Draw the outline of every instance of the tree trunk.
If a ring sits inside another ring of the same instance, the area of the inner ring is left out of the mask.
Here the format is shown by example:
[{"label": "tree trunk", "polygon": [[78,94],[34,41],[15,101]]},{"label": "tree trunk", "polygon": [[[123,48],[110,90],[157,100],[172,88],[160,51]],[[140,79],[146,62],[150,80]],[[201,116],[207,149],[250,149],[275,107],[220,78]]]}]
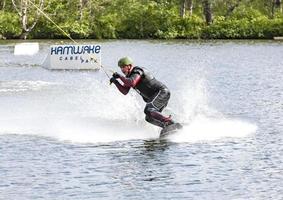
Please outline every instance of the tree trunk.
[{"label": "tree trunk", "polygon": [[190,17],[192,14],[193,4],[192,0],[180,0],[180,15],[183,19],[185,16],[187,11],[188,12]]},{"label": "tree trunk", "polygon": [[225,15],[225,17],[226,17],[230,16],[233,12],[240,4],[240,2],[243,0],[238,0],[233,6],[232,4],[228,6],[228,9]]},{"label": "tree trunk", "polygon": [[28,22],[27,15],[28,1],[26,0],[22,0],[21,11],[22,30],[27,31],[27,24]]},{"label": "tree trunk", "polygon": [[80,22],[83,18],[83,11],[85,7],[88,2],[88,0],[79,0],[79,16]]},{"label": "tree trunk", "polygon": [[29,33],[29,32],[22,30],[22,32],[20,36],[18,37],[21,39],[26,40]]},{"label": "tree trunk", "polygon": [[185,16],[185,11],[186,7],[185,9],[186,0],[181,0],[180,3],[180,17],[184,18]]},{"label": "tree trunk", "polygon": [[6,1],[7,0],[2,0],[0,3],[0,10],[4,10],[5,9]]},{"label": "tree trunk", "polygon": [[274,4],[279,7],[280,7],[281,3],[281,0],[274,0]]},{"label": "tree trunk", "polygon": [[79,0],[79,16],[80,22],[83,18],[83,0]]},{"label": "tree trunk", "polygon": [[205,18],[207,25],[208,25],[212,24],[213,18],[212,13],[212,9],[211,0],[204,0],[202,1],[203,5],[203,10]]},{"label": "tree trunk", "polygon": [[28,34],[30,33],[37,23],[38,19],[39,19],[40,13],[37,9],[36,13],[33,13],[34,17],[33,16],[34,20],[30,26],[28,18],[32,14],[28,12],[31,10],[30,8],[36,7],[42,11],[43,9],[44,4],[44,0],[40,0],[39,5],[35,5],[34,1],[30,0],[21,0],[16,3],[15,0],[12,0],[12,3],[15,9],[18,13],[21,19],[22,31],[21,35],[19,37],[22,39],[27,39]]},{"label": "tree trunk", "polygon": [[282,5],[281,0],[273,0],[272,11],[272,16],[274,16],[275,12],[275,10],[277,7],[282,14]]},{"label": "tree trunk", "polygon": [[187,7],[189,14],[189,16],[192,16],[193,12],[193,0],[187,0]]}]

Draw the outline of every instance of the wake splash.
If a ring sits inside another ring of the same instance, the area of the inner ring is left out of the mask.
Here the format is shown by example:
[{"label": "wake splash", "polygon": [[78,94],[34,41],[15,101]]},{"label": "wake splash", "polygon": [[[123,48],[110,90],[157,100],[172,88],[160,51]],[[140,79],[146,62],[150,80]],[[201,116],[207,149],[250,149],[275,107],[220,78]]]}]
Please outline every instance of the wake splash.
[{"label": "wake splash", "polygon": [[196,76],[198,77],[194,80],[187,81],[187,84],[184,84],[182,90],[181,94],[182,94],[181,98],[183,103],[179,112],[180,114],[179,122],[185,122],[184,128],[177,133],[167,138],[171,141],[180,143],[185,142],[193,143],[202,142],[207,142],[229,138],[239,138],[246,137],[256,132],[257,128],[256,125],[241,119],[234,119],[228,118],[218,111],[209,106],[209,96],[207,91],[206,82],[206,78],[197,78],[202,76]]},{"label": "wake splash", "polygon": [[218,119],[208,118],[203,116],[199,116],[194,119],[190,124],[184,126],[182,130],[175,134],[168,137],[170,141],[179,143],[186,142],[193,143],[202,142],[206,142],[219,140],[227,138],[241,138],[246,137],[253,133],[257,130],[257,126],[253,124],[241,120],[235,119]]},{"label": "wake splash", "polygon": [[[114,120],[79,118],[54,118],[50,119],[46,118],[41,118],[31,119],[7,120],[1,120],[0,123],[6,125],[1,127],[1,134],[14,134],[33,135],[54,138],[58,140],[76,143],[102,143],[111,142],[140,139],[143,140],[154,140],[159,138],[160,129],[141,121],[139,122],[127,122],[120,120]],[[168,141],[179,143],[190,143],[209,142],[229,138],[241,138],[249,136],[257,130],[257,126],[253,124],[237,119],[214,119],[200,116],[197,117],[189,124],[184,125],[183,129],[167,138]]]},{"label": "wake splash", "polygon": [[37,136],[54,138],[58,140],[76,143],[100,143],[120,141],[126,140],[141,139],[152,139],[158,136],[155,128],[147,125],[143,123],[125,123],[125,121],[117,120],[111,120],[88,118],[31,118],[27,119],[0,120],[0,124],[6,124],[1,126],[1,134],[33,135]]},{"label": "wake splash", "polygon": [[[2,96],[0,103],[0,134],[36,135],[42,137],[49,137],[64,141],[79,143],[94,143],[113,142],[125,140],[134,140],[138,139],[145,140],[159,138],[160,129],[153,126],[145,122],[143,110],[144,102],[141,101],[139,96],[133,91],[125,97],[118,92],[115,87],[110,87],[101,79],[93,74],[61,73],[52,72],[35,69],[33,76],[38,74],[39,79],[28,81],[7,81],[2,84],[2,89],[6,90],[1,92]],[[164,112],[168,114],[173,114],[174,119],[179,122],[183,122],[187,124],[180,132],[167,138],[173,142],[195,142],[212,141],[226,138],[245,137],[255,132],[257,128],[257,126],[239,119],[227,119],[220,113],[209,106],[205,83],[205,79],[191,80],[188,84],[174,90],[174,94],[178,94],[177,98],[173,96],[170,101],[169,106]],[[41,78],[48,79],[43,82],[38,82]],[[170,110],[171,107],[175,108]]]}]

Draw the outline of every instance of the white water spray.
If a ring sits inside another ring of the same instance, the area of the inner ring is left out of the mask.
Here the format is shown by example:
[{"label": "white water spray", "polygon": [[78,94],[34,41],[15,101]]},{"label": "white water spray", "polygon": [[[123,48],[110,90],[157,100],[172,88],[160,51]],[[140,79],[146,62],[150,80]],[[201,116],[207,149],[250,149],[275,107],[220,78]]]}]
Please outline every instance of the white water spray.
[{"label": "white water spray", "polygon": [[[44,82],[32,81],[16,81],[17,84],[6,82],[5,85],[6,91],[12,91],[11,96],[7,97],[7,101],[1,101],[1,111],[2,115],[0,119],[1,130],[1,134],[25,134],[36,135],[55,138],[64,141],[84,143],[111,142],[116,141],[138,139],[158,139],[160,129],[149,124],[144,121],[143,107],[144,103],[140,99],[133,90],[129,95],[124,96],[117,91],[115,87],[108,87],[105,83],[89,76],[79,75],[73,82],[73,78],[60,73],[56,79],[60,81],[60,76],[64,76],[63,82],[53,83]],[[233,119],[227,119],[218,112],[210,108],[207,103],[207,98],[204,81],[195,81],[195,85],[189,86],[182,92],[183,96],[183,105],[182,112],[176,114],[182,120],[188,123],[183,130],[169,138],[170,141],[177,142],[193,142],[208,141],[231,137],[244,137],[256,131],[256,126],[244,121]],[[50,73],[47,70],[40,73]],[[174,107],[174,98],[172,101]]]},{"label": "white water spray", "polygon": [[224,119],[226,118],[218,119],[208,118],[204,116],[197,116],[189,125],[185,125],[183,129],[176,134],[169,137],[170,140],[174,142],[188,142],[192,143],[201,142],[206,142],[213,141],[226,138],[234,138],[245,137],[255,132],[257,128],[256,125],[237,119]]},{"label": "white water spray", "polygon": [[244,121],[240,119],[233,119],[225,117],[223,114],[214,109],[209,106],[208,102],[208,98],[205,79],[201,79],[199,80],[195,80],[187,81],[187,84],[183,86],[180,98],[182,98],[183,105],[181,110],[181,122],[185,122],[184,128],[176,134],[174,134],[168,137],[169,140],[175,142],[189,142],[193,143],[198,142],[206,142],[213,141],[226,138],[232,138],[245,137],[253,133],[257,130],[257,126],[248,122]]}]

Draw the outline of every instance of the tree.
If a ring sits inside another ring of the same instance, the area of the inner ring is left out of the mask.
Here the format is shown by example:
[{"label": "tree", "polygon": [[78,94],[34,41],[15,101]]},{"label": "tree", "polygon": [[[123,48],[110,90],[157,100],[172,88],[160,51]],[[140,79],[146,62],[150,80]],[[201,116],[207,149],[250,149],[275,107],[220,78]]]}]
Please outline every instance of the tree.
[{"label": "tree", "polygon": [[2,0],[1,2],[0,0],[0,10],[4,10],[5,8],[6,0]]},{"label": "tree", "polygon": [[88,3],[88,0],[79,0],[79,18],[81,22],[83,19],[83,13],[84,9]]},{"label": "tree", "polygon": [[181,3],[180,8],[180,15],[183,19],[185,16],[187,11],[189,14],[190,17],[192,15],[193,7],[193,1],[191,0],[181,0],[180,3]]},{"label": "tree", "polygon": [[44,4],[44,0],[40,0],[38,6],[36,5],[35,0],[12,0],[13,5],[19,16],[20,16],[22,33],[21,32],[20,38],[22,39],[26,39],[28,35],[33,29],[37,23],[40,16],[40,11],[37,9],[43,10]]},{"label": "tree", "polygon": [[203,11],[207,25],[213,24],[212,23],[213,18],[212,13],[212,9],[211,0],[202,0],[203,7]]},{"label": "tree", "polygon": [[231,2],[229,2],[228,6],[227,4],[228,8],[227,11],[225,15],[226,17],[231,15],[235,9],[239,6],[242,0],[237,0],[234,4]]},{"label": "tree", "polygon": [[274,17],[276,7],[277,8],[279,8],[281,13],[282,11],[282,9],[281,0],[272,0],[272,7],[271,11],[272,13],[272,17]]}]

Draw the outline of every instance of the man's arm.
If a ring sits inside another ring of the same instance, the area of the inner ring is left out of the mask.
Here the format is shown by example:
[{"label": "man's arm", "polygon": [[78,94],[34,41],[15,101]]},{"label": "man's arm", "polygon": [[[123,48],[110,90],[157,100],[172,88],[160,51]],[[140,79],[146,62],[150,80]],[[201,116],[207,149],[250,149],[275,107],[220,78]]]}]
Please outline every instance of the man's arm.
[{"label": "man's arm", "polygon": [[132,75],[130,75],[132,76],[128,78],[123,76],[120,76],[120,80],[124,83],[124,87],[134,87],[138,84],[141,79],[141,75],[137,73]]},{"label": "man's arm", "polygon": [[128,94],[128,93],[130,89],[130,87],[126,87],[125,85],[121,85],[117,80],[113,82],[120,92],[125,95]]}]

